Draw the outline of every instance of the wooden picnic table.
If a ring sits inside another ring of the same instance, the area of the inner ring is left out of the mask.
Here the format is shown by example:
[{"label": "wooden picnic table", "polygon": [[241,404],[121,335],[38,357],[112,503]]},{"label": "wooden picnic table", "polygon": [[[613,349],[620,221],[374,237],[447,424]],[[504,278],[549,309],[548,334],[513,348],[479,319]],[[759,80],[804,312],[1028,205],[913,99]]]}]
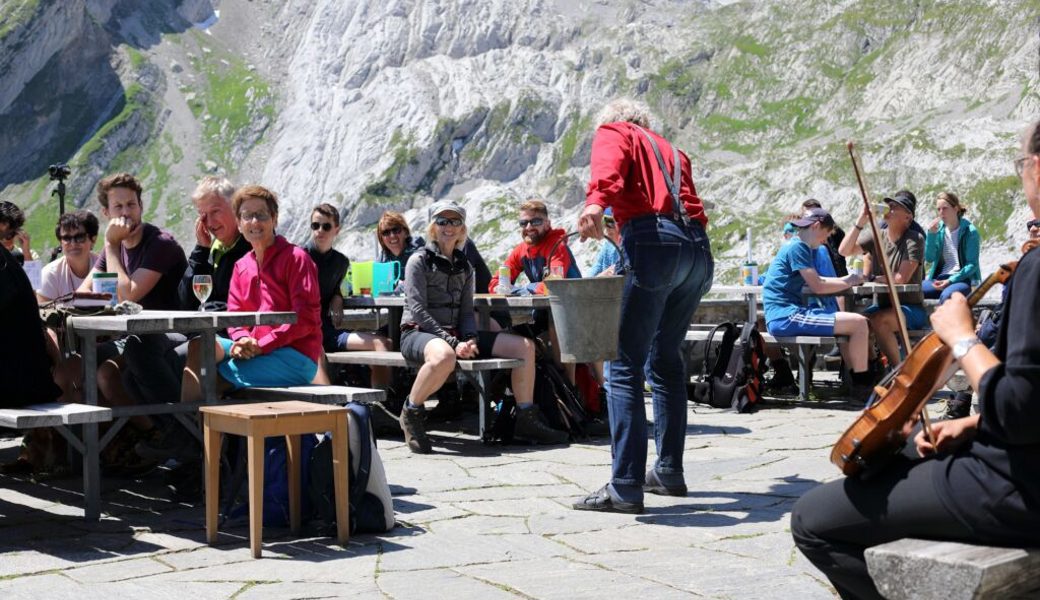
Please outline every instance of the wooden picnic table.
[{"label": "wooden picnic table", "polygon": [[[116,336],[178,332],[183,333],[200,333],[202,340],[202,386],[206,403],[217,402],[215,353],[214,349],[216,333],[219,329],[242,326],[294,324],[298,316],[293,312],[212,312],[190,311],[152,311],[146,310],[137,314],[123,315],[70,316],[65,325],[79,338],[84,372],[84,403],[93,406],[98,405],[97,373],[97,337],[107,335]],[[89,465],[85,477],[86,515],[97,515],[100,511],[100,480],[99,465]],[[98,423],[84,423],[85,435],[97,436]],[[114,426],[99,445],[101,449],[119,429]]]},{"label": "wooden picnic table", "polygon": [[[497,309],[548,309],[550,305],[550,297],[546,295],[506,296],[494,294],[474,294],[474,306],[479,314],[478,329],[488,330],[490,326],[490,312]],[[388,311],[388,335],[398,348],[400,340],[400,324],[406,299],[400,295],[381,295],[379,296],[348,296],[343,299],[344,312],[360,309],[384,309]]]}]

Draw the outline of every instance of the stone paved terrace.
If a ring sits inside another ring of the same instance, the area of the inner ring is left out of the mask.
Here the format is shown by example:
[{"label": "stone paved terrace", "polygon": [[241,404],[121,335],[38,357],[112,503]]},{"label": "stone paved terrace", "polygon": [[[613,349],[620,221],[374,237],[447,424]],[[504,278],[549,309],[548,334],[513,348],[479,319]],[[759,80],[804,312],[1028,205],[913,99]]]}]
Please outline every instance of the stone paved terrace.
[{"label": "stone paved terrace", "polygon": [[[81,520],[78,478],[54,479],[38,485],[0,475],[0,598],[87,598],[208,599],[341,598],[558,599],[603,598],[831,599],[836,597],[821,575],[794,549],[789,533],[789,509],[804,491],[839,474],[827,459],[830,447],[856,414],[853,408],[837,400],[802,403],[783,401],[748,416],[691,405],[685,468],[690,491],[686,498],[647,496],[646,513],[639,516],[577,512],[569,508],[571,501],[607,481],[610,450],[607,441],[548,448],[482,446],[474,435],[476,419],[435,432],[435,455],[411,455],[399,440],[379,442],[391,483],[400,526],[387,536],[357,535],[344,550],[327,538],[292,538],[286,530],[265,528],[264,559],[251,559],[245,526],[222,531],[217,547],[205,545],[202,507],[166,502],[160,476],[103,480],[105,519],[92,525]],[[12,460],[19,440],[0,437],[0,460]]]}]

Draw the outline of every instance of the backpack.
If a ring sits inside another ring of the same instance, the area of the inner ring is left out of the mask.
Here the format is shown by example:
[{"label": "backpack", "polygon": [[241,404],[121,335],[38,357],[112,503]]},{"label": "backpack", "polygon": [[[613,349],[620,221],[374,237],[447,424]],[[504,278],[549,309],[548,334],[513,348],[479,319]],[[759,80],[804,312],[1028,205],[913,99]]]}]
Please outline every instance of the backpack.
[{"label": "backpack", "polygon": [[[369,406],[357,403],[346,404],[348,410],[350,475],[349,479],[350,533],[385,533],[394,528],[395,522],[392,499],[384,468],[376,447],[372,430]],[[325,434],[310,454],[309,469],[309,482],[305,489],[313,508],[311,515],[318,521],[318,530],[324,532],[335,531],[336,513],[331,435]]]},{"label": "backpack", "polygon": [[[287,449],[285,436],[273,436],[265,439],[263,485],[263,526],[286,527],[290,525],[287,461]],[[229,473],[228,492],[225,499],[224,520],[231,519],[248,518],[248,498],[240,498],[247,475],[245,467],[245,438],[240,438],[236,449],[228,448],[234,455],[231,459],[236,465]],[[313,451],[318,444],[316,435],[301,435],[301,489],[306,491],[309,481],[308,464]],[[301,516],[310,515],[311,508],[307,497],[301,493]]]},{"label": "backpack", "polygon": [[[589,418],[579,392],[569,381],[561,370],[549,358],[538,358],[535,364],[534,404],[539,407],[549,426],[555,429],[568,432],[572,440],[588,438],[585,425]],[[505,390],[508,384],[509,370],[499,374],[498,380],[492,384],[493,398],[500,398],[495,407],[495,412],[489,432],[486,436],[491,441],[498,441],[505,444],[512,443],[515,420],[516,401],[511,392]]]},{"label": "backpack", "polygon": [[[739,412],[753,412],[760,400],[765,371],[765,346],[764,341],[755,324],[748,322],[738,327],[735,323],[725,322],[714,327],[707,338],[705,349],[703,373],[689,390],[691,400],[718,408],[732,408]],[[711,360],[712,343],[718,331],[722,331],[722,339],[715,353],[714,364]]]}]

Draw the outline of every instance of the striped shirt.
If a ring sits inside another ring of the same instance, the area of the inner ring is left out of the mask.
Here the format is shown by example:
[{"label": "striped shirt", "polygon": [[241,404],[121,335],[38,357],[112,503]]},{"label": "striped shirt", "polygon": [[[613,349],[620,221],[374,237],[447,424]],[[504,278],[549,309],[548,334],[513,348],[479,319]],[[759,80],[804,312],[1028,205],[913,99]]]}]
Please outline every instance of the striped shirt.
[{"label": "striped shirt", "polygon": [[943,242],[942,255],[943,265],[941,271],[938,275],[951,275],[959,271],[960,267],[957,248],[959,240],[960,229],[958,228],[951,230],[948,228],[945,230]]}]

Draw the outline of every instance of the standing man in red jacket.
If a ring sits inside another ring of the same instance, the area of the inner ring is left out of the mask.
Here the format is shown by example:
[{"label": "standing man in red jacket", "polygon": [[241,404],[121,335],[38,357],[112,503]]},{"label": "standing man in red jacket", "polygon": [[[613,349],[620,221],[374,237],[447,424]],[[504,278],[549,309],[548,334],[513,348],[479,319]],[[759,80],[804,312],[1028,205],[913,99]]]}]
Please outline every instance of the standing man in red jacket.
[{"label": "standing man in red jacket", "polygon": [[[684,369],[680,348],[690,320],[702,296],[710,288],[714,265],[705,228],[707,218],[694,186],[689,159],[663,137],[650,130],[650,110],[642,103],[620,98],[607,105],[600,114],[593,143],[586,203],[578,224],[582,238],[603,238],[603,211],[610,206],[621,233],[623,251],[630,266],[623,289],[617,359],[610,362],[608,401],[613,457],[611,482],[573,504],[576,510],[642,513],[644,492],[684,497],[687,492],[682,463],[687,421],[687,403]],[[654,431],[658,458],[654,467],[647,472],[647,424],[643,399],[644,367],[649,357],[648,374],[653,392]]]}]

